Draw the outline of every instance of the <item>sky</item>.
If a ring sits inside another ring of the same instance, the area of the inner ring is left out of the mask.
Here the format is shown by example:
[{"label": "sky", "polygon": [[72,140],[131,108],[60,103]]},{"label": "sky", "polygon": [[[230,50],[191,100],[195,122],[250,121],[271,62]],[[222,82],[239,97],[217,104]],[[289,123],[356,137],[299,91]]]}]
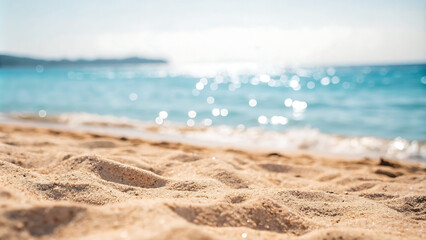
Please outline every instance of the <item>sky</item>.
[{"label": "sky", "polygon": [[229,0],[225,1],[215,0],[192,1],[186,0],[158,0],[154,1],[134,0],[72,0],[0,0],[0,53],[47,58],[98,58],[139,56],[143,57],[164,58],[176,63],[213,62],[251,62],[310,65],[349,64],[426,63],[426,1],[422,0],[296,0],[292,1],[280,0]]}]

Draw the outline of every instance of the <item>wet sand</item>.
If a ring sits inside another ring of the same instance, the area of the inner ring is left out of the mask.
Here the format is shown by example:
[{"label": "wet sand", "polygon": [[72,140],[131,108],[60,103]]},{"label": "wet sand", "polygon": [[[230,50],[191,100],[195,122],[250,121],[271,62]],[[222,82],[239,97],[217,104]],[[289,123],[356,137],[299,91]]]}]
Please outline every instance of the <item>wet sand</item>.
[{"label": "wet sand", "polygon": [[426,164],[404,162],[387,159],[350,159],[333,156],[322,156],[318,155],[202,147],[180,143],[160,142],[57,130],[8,125],[0,125],[0,239],[240,239],[426,239]]}]

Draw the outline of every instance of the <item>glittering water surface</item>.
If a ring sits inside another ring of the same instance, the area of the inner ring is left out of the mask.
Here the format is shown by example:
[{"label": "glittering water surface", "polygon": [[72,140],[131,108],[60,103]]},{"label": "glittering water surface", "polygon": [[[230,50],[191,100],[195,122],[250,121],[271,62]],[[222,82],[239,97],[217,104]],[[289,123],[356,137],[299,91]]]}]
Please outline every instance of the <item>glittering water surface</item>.
[{"label": "glittering water surface", "polygon": [[388,66],[290,68],[262,67],[247,64],[233,65],[215,65],[175,66],[138,66],[115,68],[51,68],[40,66],[29,69],[0,69],[0,112],[24,112],[37,114],[41,117],[69,112],[85,112],[103,115],[125,116],[131,118],[163,124],[169,121],[194,126],[227,125],[242,128],[260,126],[266,129],[280,131],[307,126],[318,129],[322,132],[350,136],[373,136],[392,139],[398,137],[414,140],[426,140],[426,65]]}]

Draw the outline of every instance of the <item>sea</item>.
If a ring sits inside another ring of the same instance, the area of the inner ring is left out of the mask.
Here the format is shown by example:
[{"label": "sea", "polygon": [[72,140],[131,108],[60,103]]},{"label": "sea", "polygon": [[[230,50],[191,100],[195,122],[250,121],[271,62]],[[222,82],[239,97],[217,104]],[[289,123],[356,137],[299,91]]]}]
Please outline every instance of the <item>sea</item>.
[{"label": "sea", "polygon": [[48,124],[76,129],[94,130],[122,135],[170,140],[182,140],[199,144],[218,144],[228,147],[235,146],[292,152],[303,151],[359,157],[385,157],[426,162],[426,64],[366,66],[328,66],[312,67],[268,65],[252,63],[199,63],[195,64],[183,64],[102,66],[52,67],[39,65],[25,68],[0,68],[0,123]]}]

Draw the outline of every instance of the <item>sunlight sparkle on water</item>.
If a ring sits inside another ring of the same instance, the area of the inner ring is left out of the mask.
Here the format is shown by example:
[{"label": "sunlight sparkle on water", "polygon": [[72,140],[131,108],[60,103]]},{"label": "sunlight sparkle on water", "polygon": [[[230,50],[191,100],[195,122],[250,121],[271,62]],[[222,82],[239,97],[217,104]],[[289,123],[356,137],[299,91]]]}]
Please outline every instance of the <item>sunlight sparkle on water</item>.
[{"label": "sunlight sparkle on water", "polygon": [[132,101],[136,101],[138,99],[138,95],[135,93],[130,93],[129,95],[129,99]]},{"label": "sunlight sparkle on water", "polygon": [[258,117],[258,122],[261,124],[267,124],[268,122],[268,120],[266,116],[261,115],[261,116]]},{"label": "sunlight sparkle on water", "polygon": [[204,88],[204,84],[200,82],[197,82],[196,85],[196,89],[199,90],[203,90]]},{"label": "sunlight sparkle on water", "polygon": [[219,108],[215,108],[213,109],[212,110],[212,115],[216,117],[220,115],[220,109]]},{"label": "sunlight sparkle on water", "polygon": [[300,101],[296,100],[294,101],[293,101],[292,105],[294,113],[295,112],[303,112],[305,111],[307,107],[307,103],[304,101]]},{"label": "sunlight sparkle on water", "polygon": [[212,120],[208,118],[207,118],[203,120],[203,124],[206,126],[211,126],[212,124]]},{"label": "sunlight sparkle on water", "polygon": [[257,100],[255,99],[250,99],[249,102],[249,106],[251,107],[255,107],[257,104]]},{"label": "sunlight sparkle on water", "polygon": [[288,119],[286,117],[280,116],[274,116],[272,117],[271,118],[271,124],[276,125],[280,124],[282,125],[286,125],[288,123]]},{"label": "sunlight sparkle on water", "polygon": [[197,114],[196,111],[192,110],[191,109],[188,113],[188,117],[193,118],[195,118]]},{"label": "sunlight sparkle on water", "polygon": [[294,101],[290,98],[286,98],[284,102],[284,105],[287,107],[291,107],[293,102]]},{"label": "sunlight sparkle on water", "polygon": [[210,96],[207,98],[207,103],[209,104],[213,104],[215,100],[214,97]]},{"label": "sunlight sparkle on water", "polygon": [[267,83],[271,80],[269,75],[263,74],[264,75],[260,75],[259,80],[264,83]]},{"label": "sunlight sparkle on water", "polygon": [[165,111],[160,111],[159,113],[159,117],[162,119],[166,119],[168,117],[168,113]]},{"label": "sunlight sparkle on water", "polygon": [[237,130],[242,131],[245,129],[245,125],[244,124],[240,124],[238,125],[237,126]]},{"label": "sunlight sparkle on water", "polygon": [[340,78],[336,76],[334,76],[331,78],[331,82],[334,84],[338,84],[340,82]]},{"label": "sunlight sparkle on water", "polygon": [[321,84],[325,86],[329,85],[330,83],[330,78],[329,77],[325,77],[321,79]]},{"label": "sunlight sparkle on water", "polygon": [[213,91],[214,91],[218,89],[218,84],[217,83],[213,83],[210,85],[210,89]]},{"label": "sunlight sparkle on water", "polygon": [[224,80],[223,76],[218,75],[218,76],[215,77],[215,82],[219,84],[223,83],[224,81]]},{"label": "sunlight sparkle on water", "polygon": [[258,85],[260,81],[259,82],[259,78],[255,77],[254,77],[250,80],[250,84],[254,85]]},{"label": "sunlight sparkle on water", "polygon": [[200,83],[204,84],[202,85],[207,85],[208,84],[208,80],[205,78],[201,78],[200,81]]},{"label": "sunlight sparkle on water", "polygon": [[293,90],[297,91],[301,89],[300,82],[299,84],[300,78],[297,76],[293,76],[290,81],[289,84],[289,85]]},{"label": "sunlight sparkle on water", "polygon": [[189,119],[188,121],[187,119],[187,126],[192,127],[195,125],[195,121],[193,119]]},{"label": "sunlight sparkle on water", "polygon": [[327,74],[331,76],[335,75],[336,71],[333,67],[329,67],[331,68],[328,68],[326,72],[327,72]]},{"label": "sunlight sparkle on water", "polygon": [[164,120],[160,117],[157,117],[155,120],[156,124],[160,125],[163,124]]},{"label": "sunlight sparkle on water", "polygon": [[46,111],[42,109],[43,110],[40,110],[38,114],[39,116],[39,117],[43,118],[47,116],[47,112]]}]

